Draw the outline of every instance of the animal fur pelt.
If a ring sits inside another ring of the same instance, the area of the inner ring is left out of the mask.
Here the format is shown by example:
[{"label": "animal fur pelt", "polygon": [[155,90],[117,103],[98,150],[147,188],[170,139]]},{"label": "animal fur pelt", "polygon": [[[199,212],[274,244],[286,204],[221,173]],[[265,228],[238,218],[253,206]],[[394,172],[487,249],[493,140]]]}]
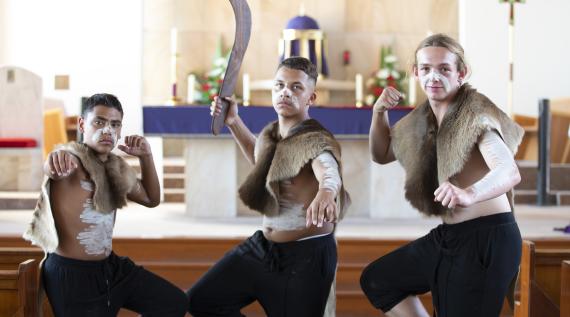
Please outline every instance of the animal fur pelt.
[{"label": "animal fur pelt", "polygon": [[[396,124],[392,130],[392,147],[395,155],[406,171],[405,195],[408,201],[421,212],[430,215],[448,215],[451,211],[433,200],[433,194],[440,184],[448,180],[462,170],[479,138],[485,131],[496,130],[512,153],[515,154],[524,134],[523,129],[514,122],[491,101],[465,83],[459,90],[443,119],[439,128],[435,117],[428,101],[419,106]],[[512,207],[512,191],[508,196]]]},{"label": "animal fur pelt", "polygon": [[[285,180],[295,177],[305,165],[325,151],[329,151],[335,158],[341,171],[341,150],[340,146],[332,134],[323,127],[314,118],[302,122],[291,129],[285,138],[280,138],[278,121],[269,124],[263,129],[257,140],[255,148],[255,166],[239,190],[240,197],[247,206],[264,214],[277,214],[279,207],[279,181]],[[349,196],[342,186],[337,199],[337,203],[342,218],[350,202]]]},{"label": "animal fur pelt", "polygon": [[[134,170],[120,157],[111,153],[108,157],[107,161],[103,162],[98,159],[93,151],[83,144],[72,142],[57,148],[68,151],[79,158],[83,167],[95,185],[95,190],[93,198],[93,202],[96,210],[102,213],[108,213],[127,205],[126,194],[132,190],[137,181],[136,174]],[[35,208],[32,221],[28,229],[24,234],[24,238],[41,247],[47,252],[54,252],[58,245],[58,237],[52,213],[50,201],[50,180],[46,179],[43,184],[39,199]]]}]

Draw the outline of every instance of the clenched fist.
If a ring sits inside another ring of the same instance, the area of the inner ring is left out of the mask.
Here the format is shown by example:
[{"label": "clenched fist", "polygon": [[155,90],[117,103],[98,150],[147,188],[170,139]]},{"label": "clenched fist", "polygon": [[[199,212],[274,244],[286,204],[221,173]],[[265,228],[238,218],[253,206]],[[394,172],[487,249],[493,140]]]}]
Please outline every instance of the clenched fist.
[{"label": "clenched fist", "polygon": [[78,167],[77,158],[68,152],[64,150],[56,150],[49,153],[46,162],[50,178],[63,178],[68,176],[72,174]]},{"label": "clenched fist", "polygon": [[373,107],[373,112],[383,112],[387,110],[396,106],[403,98],[402,94],[399,91],[392,87],[386,87],[380,96],[376,101]]},{"label": "clenched fist", "polygon": [[118,145],[118,148],[122,151],[130,155],[138,157],[147,156],[152,154],[150,146],[148,142],[144,137],[136,135],[126,136],[124,140],[125,145]]}]

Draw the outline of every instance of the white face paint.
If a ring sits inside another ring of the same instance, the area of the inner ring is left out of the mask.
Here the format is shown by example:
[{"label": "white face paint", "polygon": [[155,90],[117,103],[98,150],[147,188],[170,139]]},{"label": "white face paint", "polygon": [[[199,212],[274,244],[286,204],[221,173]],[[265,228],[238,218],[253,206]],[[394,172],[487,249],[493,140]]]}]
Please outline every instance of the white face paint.
[{"label": "white face paint", "polygon": [[117,143],[118,139],[117,132],[116,130],[110,127],[110,125],[107,125],[103,128],[97,129],[93,135],[92,137],[92,141],[96,143],[103,139],[102,137],[104,134],[109,135],[114,147]]},{"label": "white face paint", "polygon": [[422,87],[430,101],[441,102],[445,101],[450,102],[454,95],[461,85],[463,74],[457,70],[457,56],[446,48],[440,47],[424,47],[416,53],[417,67],[415,70]]},{"label": "white face paint", "polygon": [[443,86],[444,91],[449,92],[451,89],[451,85],[449,79],[447,78],[443,75],[437,70],[436,69],[432,69],[430,73],[420,78],[422,86],[426,91],[428,87],[428,86],[439,85],[440,82],[442,87]]},{"label": "white face paint", "polygon": [[280,116],[287,117],[296,117],[302,120],[308,113],[308,108],[312,101],[311,99],[314,92],[313,84],[308,75],[301,70],[293,69],[286,67],[280,67],[276,73],[274,80],[274,85],[272,91],[272,99],[273,107]]}]

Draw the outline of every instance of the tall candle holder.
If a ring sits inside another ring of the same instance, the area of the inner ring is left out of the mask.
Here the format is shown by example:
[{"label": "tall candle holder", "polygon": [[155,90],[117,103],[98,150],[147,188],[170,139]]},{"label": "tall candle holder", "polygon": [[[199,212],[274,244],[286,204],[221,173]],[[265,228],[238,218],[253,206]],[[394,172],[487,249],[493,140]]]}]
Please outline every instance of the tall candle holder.
[{"label": "tall candle holder", "polygon": [[171,81],[170,79],[171,94],[170,98],[166,102],[167,105],[178,105],[182,104],[182,100],[178,97],[177,93],[178,88],[177,83],[177,61],[178,57],[177,46],[177,41],[178,33],[176,28],[171,28],[171,45],[170,64],[171,68],[170,69]]},{"label": "tall candle holder", "polygon": [[243,106],[249,106],[250,104],[250,77],[248,73],[244,73],[246,74],[243,74],[242,84],[242,88],[243,92],[242,91],[243,97]]},{"label": "tall candle holder", "polygon": [[357,108],[361,108],[363,105],[363,78],[362,74],[359,73],[355,75],[355,104]]}]

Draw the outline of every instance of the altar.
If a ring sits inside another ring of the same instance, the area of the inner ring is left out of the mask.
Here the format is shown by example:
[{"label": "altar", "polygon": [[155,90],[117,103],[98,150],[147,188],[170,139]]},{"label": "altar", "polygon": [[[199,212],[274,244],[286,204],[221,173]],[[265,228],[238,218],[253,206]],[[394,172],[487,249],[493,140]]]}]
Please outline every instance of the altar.
[{"label": "altar", "polygon": [[[185,138],[184,158],[186,163],[185,170],[186,176],[185,183],[186,213],[189,217],[204,218],[228,218],[242,216],[259,215],[242,204],[237,194],[237,190],[251,169],[228,130],[224,128],[221,135],[216,137],[210,134],[210,120],[209,107],[204,105],[190,106],[143,106],[143,130],[146,137],[177,138]],[[372,114],[370,108],[338,108],[314,107],[309,110],[310,116],[320,122],[336,136],[341,145],[344,183],[351,196],[352,202],[346,217],[369,218],[400,218],[419,217],[418,212],[412,208],[404,198],[404,171],[397,162],[386,165],[380,165],[371,161],[368,146],[368,133]],[[260,106],[239,106],[239,115],[253,133],[258,134],[268,123],[278,118],[272,107]],[[394,123],[408,113],[412,109],[407,107],[399,107],[389,111],[390,124]]]}]

